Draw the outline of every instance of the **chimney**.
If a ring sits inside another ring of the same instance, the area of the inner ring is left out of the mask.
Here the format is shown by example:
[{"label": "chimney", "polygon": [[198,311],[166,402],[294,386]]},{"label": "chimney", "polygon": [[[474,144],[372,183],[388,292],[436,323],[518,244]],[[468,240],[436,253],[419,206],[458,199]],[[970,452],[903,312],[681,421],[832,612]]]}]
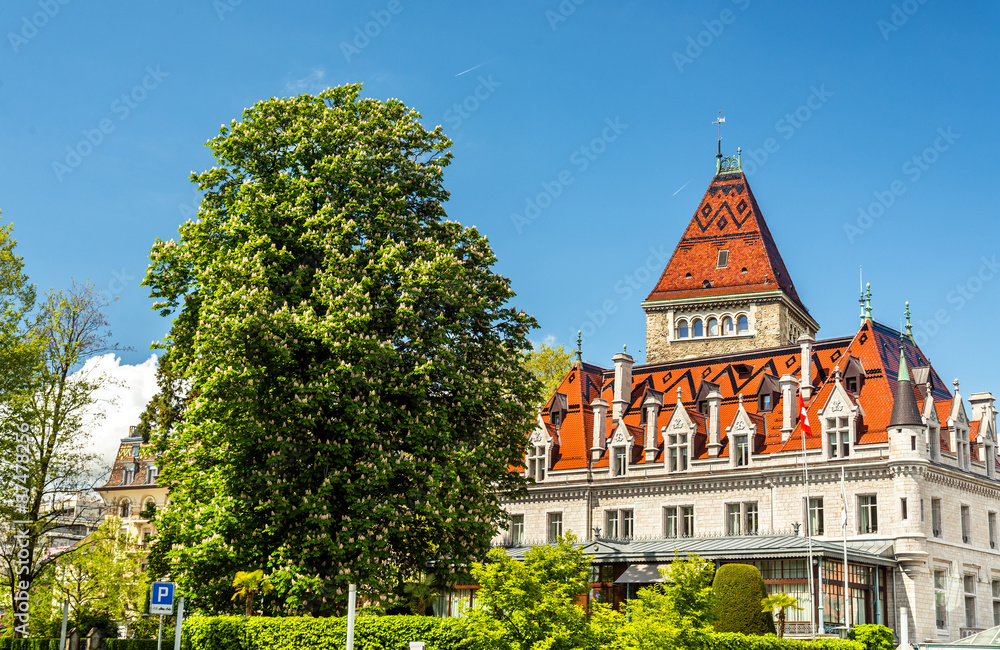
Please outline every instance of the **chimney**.
[{"label": "chimney", "polygon": [[597,398],[590,403],[593,410],[594,416],[591,456],[592,463],[599,461],[607,445],[607,423],[606,419],[608,406],[607,402],[600,398]]},{"label": "chimney", "polygon": [[615,371],[612,416],[612,422],[616,424],[621,419],[631,400],[632,382],[632,367],[635,360],[625,352],[623,347],[623,352],[615,355],[612,359],[615,365]]},{"label": "chimney", "polygon": [[646,462],[650,463],[654,461],[658,452],[657,435],[657,419],[660,409],[663,405],[663,396],[662,392],[656,391],[649,391],[643,407],[646,411],[645,451]]},{"label": "chimney", "polygon": [[710,457],[717,458],[721,449],[720,436],[720,408],[722,397],[718,391],[712,390],[707,396],[708,408],[709,412],[708,417],[708,448]]},{"label": "chimney", "polygon": [[782,441],[787,441],[795,427],[796,423],[797,400],[795,394],[796,379],[791,375],[785,374],[779,380],[779,386],[781,391],[782,401],[782,427],[781,429]]},{"label": "chimney", "polygon": [[812,345],[815,340],[810,334],[804,334],[799,337],[798,341],[801,349],[801,370],[800,389],[803,399],[807,404],[810,399],[812,390],[811,365],[812,349]]},{"label": "chimney", "polygon": [[969,399],[972,409],[971,420],[980,422],[985,414],[989,420],[993,420],[995,425],[995,417],[996,411],[993,406],[995,399],[993,395],[989,392],[979,392],[970,394]]}]

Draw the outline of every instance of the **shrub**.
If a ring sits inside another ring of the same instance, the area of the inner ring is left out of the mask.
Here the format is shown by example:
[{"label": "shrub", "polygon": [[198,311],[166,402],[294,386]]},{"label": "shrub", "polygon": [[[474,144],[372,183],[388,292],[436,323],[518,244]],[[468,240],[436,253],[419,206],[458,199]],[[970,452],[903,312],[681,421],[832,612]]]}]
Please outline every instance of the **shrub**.
[{"label": "shrub", "polygon": [[15,639],[8,637],[0,639],[0,650],[59,650],[59,639],[31,638],[25,639],[21,638]]},{"label": "shrub", "polygon": [[863,645],[856,641],[836,639],[820,639],[812,640],[786,639],[771,635],[767,636],[749,636],[737,633],[717,633],[709,636],[708,649],[713,650],[867,650]]},{"label": "shrub", "polygon": [[754,566],[742,564],[725,564],[717,570],[712,586],[715,594],[717,619],[715,629],[719,632],[736,632],[750,635],[775,634],[775,629],[771,613],[761,611],[761,601],[768,596],[760,571]]},{"label": "shrub", "polygon": [[[193,617],[185,621],[182,650],[344,650],[346,643],[347,617],[323,618],[301,617],[250,617],[223,616],[219,617]],[[427,650],[452,650],[460,647],[463,643],[458,620],[411,616],[359,616],[355,622],[355,650],[407,650],[410,641],[425,641]],[[137,646],[127,650],[147,650]]]},{"label": "shrub", "polygon": [[854,640],[859,642],[864,646],[865,650],[891,650],[895,647],[893,631],[885,626],[872,624],[865,624],[852,626],[848,632],[848,639]]},{"label": "shrub", "polygon": [[[101,646],[106,650],[157,650],[157,639],[104,639]],[[163,641],[163,647],[172,649],[173,641],[172,637],[168,639],[165,634]]]}]

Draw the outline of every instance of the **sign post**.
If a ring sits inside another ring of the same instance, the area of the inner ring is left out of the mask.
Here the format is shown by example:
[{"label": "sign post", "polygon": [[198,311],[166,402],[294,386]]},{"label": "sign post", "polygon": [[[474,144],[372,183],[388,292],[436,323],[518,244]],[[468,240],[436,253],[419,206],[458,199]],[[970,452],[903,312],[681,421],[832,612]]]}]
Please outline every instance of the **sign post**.
[{"label": "sign post", "polygon": [[160,618],[157,641],[157,649],[162,650],[162,638],[163,616],[173,614],[174,598],[174,583],[155,582],[151,584],[150,614],[158,614]]}]

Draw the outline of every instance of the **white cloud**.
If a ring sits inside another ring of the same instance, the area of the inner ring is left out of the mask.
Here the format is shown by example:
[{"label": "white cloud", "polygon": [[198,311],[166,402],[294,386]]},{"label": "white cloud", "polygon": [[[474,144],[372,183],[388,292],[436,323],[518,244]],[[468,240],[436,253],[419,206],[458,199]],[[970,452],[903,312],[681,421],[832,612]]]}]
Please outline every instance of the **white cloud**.
[{"label": "white cloud", "polygon": [[325,75],[325,70],[322,68],[314,68],[311,73],[304,77],[299,79],[290,80],[286,82],[286,90],[292,93],[299,94],[307,92],[312,93],[318,92],[327,86],[323,82]]},{"label": "white cloud", "polygon": [[120,445],[121,438],[128,436],[130,426],[138,424],[139,417],[148,402],[157,391],[155,376],[157,359],[154,353],[143,363],[134,365],[122,364],[119,357],[111,353],[89,359],[79,372],[94,376],[103,375],[112,381],[95,393],[97,401],[94,411],[104,414],[104,418],[97,421],[91,431],[90,449],[99,455],[103,470],[109,469],[113,463]]}]

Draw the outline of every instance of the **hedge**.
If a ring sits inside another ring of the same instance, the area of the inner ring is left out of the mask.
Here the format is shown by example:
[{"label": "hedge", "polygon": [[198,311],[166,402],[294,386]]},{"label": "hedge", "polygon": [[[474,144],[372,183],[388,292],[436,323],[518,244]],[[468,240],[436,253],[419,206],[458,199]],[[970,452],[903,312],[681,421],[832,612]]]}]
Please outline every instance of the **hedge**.
[{"label": "hedge", "polygon": [[[106,650],[157,650],[157,639],[127,639],[107,638],[102,640],[102,647]],[[162,640],[163,648],[173,648],[173,634],[167,636],[165,631]]]},{"label": "hedge", "polygon": [[854,640],[863,644],[866,650],[893,650],[895,646],[893,631],[887,627],[881,625],[869,624],[863,624],[852,626],[848,632],[848,639]]},{"label": "hedge", "polygon": [[26,639],[20,638],[16,639],[9,637],[4,638],[0,638],[0,650],[59,650],[59,639],[31,638]]},{"label": "hedge", "polygon": [[712,587],[716,597],[716,612],[718,618],[714,626],[717,632],[735,632],[752,635],[774,634],[775,630],[772,614],[768,612],[762,612],[761,601],[768,596],[761,573],[755,566],[743,564],[725,564],[718,568],[714,577]]},{"label": "hedge", "polygon": [[[185,620],[181,650],[344,650],[346,643],[346,617],[328,618],[296,617],[255,617],[224,616],[220,617],[193,617]],[[462,645],[463,639],[457,629],[458,620],[415,616],[364,616],[356,618],[354,646],[356,650],[408,650],[410,641],[424,641],[426,650],[453,650]]]},{"label": "hedge", "polygon": [[865,646],[857,641],[823,638],[812,640],[781,638],[774,635],[749,636],[738,633],[715,633],[709,637],[708,647],[712,650],[866,650]]}]

